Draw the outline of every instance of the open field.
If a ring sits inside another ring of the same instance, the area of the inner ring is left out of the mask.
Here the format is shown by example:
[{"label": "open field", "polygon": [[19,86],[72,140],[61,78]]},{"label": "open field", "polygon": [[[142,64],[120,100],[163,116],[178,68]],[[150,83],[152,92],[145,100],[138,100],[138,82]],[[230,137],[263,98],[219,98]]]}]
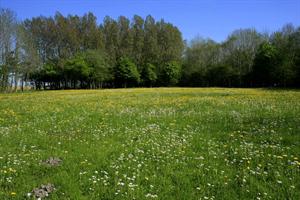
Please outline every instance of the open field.
[{"label": "open field", "polygon": [[[19,94],[0,94],[0,199],[33,199],[28,196],[32,189],[51,182],[57,188],[46,199],[163,199],[284,199],[300,199],[300,91],[294,90],[236,89],[208,88],[195,89],[173,88],[158,88],[152,89],[77,90],[36,92]],[[59,157],[62,161],[61,165],[53,167],[45,165],[41,162],[51,157]]]}]

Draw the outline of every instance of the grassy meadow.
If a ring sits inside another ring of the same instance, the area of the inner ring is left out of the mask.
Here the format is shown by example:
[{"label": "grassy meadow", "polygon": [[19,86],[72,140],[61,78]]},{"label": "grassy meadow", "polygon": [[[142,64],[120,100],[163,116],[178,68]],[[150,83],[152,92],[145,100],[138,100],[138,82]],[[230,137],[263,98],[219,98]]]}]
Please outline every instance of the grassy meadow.
[{"label": "grassy meadow", "polygon": [[[203,199],[300,199],[300,90],[239,89],[207,88],[154,88],[150,89],[75,90],[31,92],[14,94],[0,94],[0,199],[33,199],[31,191],[42,184],[52,183],[57,189],[46,198],[54,200],[69,199],[89,200],[94,199],[159,199],[163,200],[174,199],[182,200]],[[62,161],[61,165],[54,167],[44,165],[40,162],[51,157],[59,157]]]}]

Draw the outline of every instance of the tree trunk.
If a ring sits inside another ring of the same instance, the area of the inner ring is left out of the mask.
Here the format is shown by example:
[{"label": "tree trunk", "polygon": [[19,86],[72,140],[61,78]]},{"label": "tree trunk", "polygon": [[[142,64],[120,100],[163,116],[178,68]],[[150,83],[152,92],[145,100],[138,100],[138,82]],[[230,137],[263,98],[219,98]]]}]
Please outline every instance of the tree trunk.
[{"label": "tree trunk", "polygon": [[14,82],[14,92],[16,92],[17,91],[18,83],[17,73],[15,71]]}]

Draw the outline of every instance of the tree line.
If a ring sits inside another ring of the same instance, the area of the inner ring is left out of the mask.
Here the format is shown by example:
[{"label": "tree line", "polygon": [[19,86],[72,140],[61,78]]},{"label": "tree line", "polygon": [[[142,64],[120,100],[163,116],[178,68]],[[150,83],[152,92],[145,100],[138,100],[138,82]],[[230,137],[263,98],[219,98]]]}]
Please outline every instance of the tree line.
[{"label": "tree line", "polygon": [[181,84],[185,86],[214,86],[237,87],[300,87],[300,27],[295,28],[292,24],[287,24],[280,30],[270,34],[257,32],[255,29],[241,29],[234,31],[223,43],[218,43],[212,40],[208,39],[197,38],[191,41],[190,45],[185,49],[183,61],[183,72],[181,80]]},{"label": "tree line", "polygon": [[131,20],[121,15],[116,21],[110,17],[105,17],[102,23],[98,24],[95,15],[88,13],[82,16],[72,15],[64,16],[58,12],[52,17],[39,16],[19,22],[14,12],[7,9],[0,9],[0,87],[1,91],[16,91],[19,87],[23,91],[24,85],[39,89],[99,88],[130,87],[189,86],[193,87],[206,86],[243,87],[300,87],[300,28],[289,24],[285,26],[280,30],[271,34],[257,32],[255,29],[242,29],[234,31],[224,42],[219,43],[210,39],[196,38],[189,42],[183,40],[181,32],[176,26],[161,19],[157,21],[150,15],[145,18],[135,15]]}]

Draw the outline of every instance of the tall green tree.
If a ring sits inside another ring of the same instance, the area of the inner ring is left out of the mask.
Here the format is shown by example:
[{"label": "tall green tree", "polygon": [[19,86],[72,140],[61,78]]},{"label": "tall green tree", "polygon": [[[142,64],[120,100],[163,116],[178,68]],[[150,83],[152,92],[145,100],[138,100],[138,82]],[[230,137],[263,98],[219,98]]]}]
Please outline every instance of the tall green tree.
[{"label": "tall green tree", "polygon": [[272,44],[268,42],[263,42],[260,46],[256,54],[253,67],[253,79],[255,82],[257,87],[258,86],[275,86],[273,85],[277,82],[274,82],[275,75],[274,73],[276,68],[278,51],[277,50]]},{"label": "tall green tree", "polygon": [[34,41],[34,37],[24,22],[18,25],[18,36],[20,39],[20,49],[19,56],[20,54],[21,82],[21,89],[23,92],[24,88],[24,84],[28,84],[30,80],[30,76],[36,71],[38,71],[41,67],[41,61],[38,52],[38,50]]},{"label": "tall green tree", "polygon": [[152,87],[156,82],[158,77],[157,76],[156,67],[152,64],[151,63],[147,63],[144,67],[142,73],[142,78],[144,82],[144,86]]},{"label": "tall green tree", "polygon": [[158,31],[157,27],[155,23],[155,19],[150,15],[148,15],[145,20],[144,27],[144,38],[143,55],[143,59],[144,63],[154,63],[152,64],[157,65],[159,64],[158,60],[159,56],[158,35]]},{"label": "tall green tree", "polygon": [[111,18],[107,16],[104,19],[102,26],[101,24],[101,28],[104,38],[105,50],[106,52],[109,56],[109,63],[112,67],[113,66],[116,64],[118,53],[118,40],[119,42],[118,36],[119,38],[118,29],[118,25],[116,21]]},{"label": "tall green tree", "polygon": [[133,36],[130,25],[130,20],[123,16],[120,16],[118,19],[118,44],[117,49],[118,55],[117,53],[118,58],[123,56],[124,57],[129,57],[132,55],[133,43]]},{"label": "tall green tree", "polygon": [[297,66],[295,60],[297,56],[297,46],[299,46],[299,43],[297,43],[297,40],[294,40],[293,35],[296,35],[296,30],[293,25],[289,24],[286,24],[281,30],[276,32],[271,35],[271,42],[277,50],[278,51],[277,58],[276,58],[278,62],[277,62],[273,73],[274,75],[274,80],[278,86],[284,87],[293,85],[295,81],[297,74],[296,70]]},{"label": "tall green tree", "polygon": [[113,80],[112,68],[108,65],[107,56],[103,51],[99,50],[89,50],[85,53],[84,57],[87,64],[90,69],[90,75],[89,73],[90,83],[90,88],[101,88],[103,87],[103,83],[111,81]]},{"label": "tall green tree", "polygon": [[220,48],[221,46],[214,41],[210,39],[204,39],[200,37],[197,37],[190,42],[189,46],[186,47],[185,55],[183,60],[184,60],[182,75],[182,79],[181,80],[182,84],[190,86],[207,86],[208,82],[206,76],[206,75],[211,67],[216,65],[219,61]]},{"label": "tall green tree", "polygon": [[140,75],[135,64],[128,58],[127,57],[124,57],[120,58],[118,63],[115,68],[115,78],[117,86],[122,87],[128,87],[136,85],[140,82]]},{"label": "tall green tree", "polygon": [[255,55],[260,44],[264,41],[266,41],[266,39],[254,29],[239,29],[234,31],[222,45],[222,50],[221,54],[222,58],[227,65],[231,66],[236,77],[237,82],[236,83],[237,86],[245,86],[249,84],[249,78],[247,75],[251,73]]},{"label": "tall green tree", "polygon": [[157,52],[159,56],[159,63],[162,65],[168,62],[175,61],[179,62],[180,61],[181,61],[184,45],[182,37],[180,32],[177,27],[173,26],[171,23],[167,23],[163,20],[161,20],[156,24],[157,26],[157,31],[158,37],[157,35],[158,46],[159,52]]},{"label": "tall green tree", "polygon": [[68,81],[70,81],[72,89],[73,88],[78,88],[76,87],[84,88],[88,87],[88,82],[90,74],[90,69],[87,62],[86,61],[82,55],[78,55],[73,58],[67,59],[64,65],[64,73],[66,74],[67,80]]},{"label": "tall green tree", "polygon": [[93,13],[89,12],[82,17],[81,22],[81,36],[83,41],[82,45],[82,49],[85,50],[105,49],[104,48],[104,37],[101,30],[99,28],[97,24],[97,19],[95,15]]},{"label": "tall green tree", "polygon": [[181,65],[175,61],[171,61],[171,62],[166,63],[162,70],[162,72],[160,76],[161,82],[164,86],[173,86],[177,84],[179,82],[181,74]]},{"label": "tall green tree", "polygon": [[11,89],[12,84],[9,83],[10,74],[12,73],[16,74],[16,65],[18,61],[16,56],[18,45],[14,45],[17,41],[17,25],[16,14],[12,11],[8,9],[2,9],[1,7],[0,12],[0,66],[0,90],[3,91],[7,91],[10,87]]},{"label": "tall green tree", "polygon": [[137,65],[139,71],[141,74],[143,63],[143,55],[144,39],[145,35],[144,30],[144,22],[143,18],[137,15],[136,15],[133,17],[132,28],[133,46],[131,58],[132,56],[133,60]]}]

